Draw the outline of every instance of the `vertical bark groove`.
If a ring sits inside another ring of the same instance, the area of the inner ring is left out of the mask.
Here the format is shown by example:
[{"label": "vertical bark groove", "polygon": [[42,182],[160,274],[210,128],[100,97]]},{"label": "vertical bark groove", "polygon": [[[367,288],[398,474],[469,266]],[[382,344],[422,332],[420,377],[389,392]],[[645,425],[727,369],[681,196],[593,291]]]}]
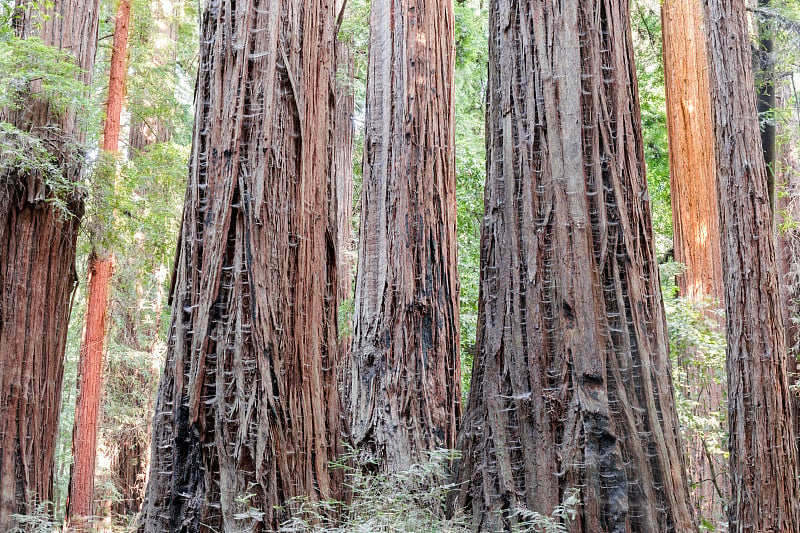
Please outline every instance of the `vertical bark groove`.
[{"label": "vertical bark groove", "polygon": [[522,507],[549,515],[571,489],[580,489],[579,517],[570,525],[570,532],[693,532],[671,377],[665,321],[652,240],[652,227],[643,161],[643,148],[627,0],[510,1],[494,0],[490,6],[490,59],[487,118],[487,177],[481,247],[481,279],[477,351],[468,406],[458,444],[464,455],[457,466],[457,481],[464,484],[454,506],[472,513],[475,531],[511,531],[515,520],[509,511]]}]

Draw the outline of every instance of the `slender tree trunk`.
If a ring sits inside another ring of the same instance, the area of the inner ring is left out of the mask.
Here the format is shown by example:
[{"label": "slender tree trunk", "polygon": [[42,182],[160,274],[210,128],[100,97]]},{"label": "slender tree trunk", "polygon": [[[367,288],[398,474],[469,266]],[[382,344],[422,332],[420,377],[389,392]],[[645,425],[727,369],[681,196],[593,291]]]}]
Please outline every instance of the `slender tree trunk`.
[{"label": "slender tree trunk", "polygon": [[487,124],[487,179],[482,233],[478,341],[468,407],[458,445],[464,453],[457,467],[457,483],[464,483],[455,504],[473,515],[472,528],[478,531],[512,531],[514,508],[524,508],[550,515],[572,489],[580,489],[580,502],[569,532],[694,532],[672,384],[664,311],[660,292],[644,166],[643,145],[627,0],[494,0],[490,5],[490,37]]},{"label": "slender tree trunk", "polygon": [[[722,273],[713,132],[708,76],[708,63],[701,5],[697,0],[666,0],[662,5],[662,26],[669,148],[671,195],[675,260],[685,265],[687,270],[678,278],[681,296],[695,302],[721,302],[723,298]],[[727,460],[709,453],[709,445],[702,434],[689,433],[687,437],[688,471],[694,508],[701,509],[702,515],[714,523],[724,519],[729,487],[727,475]],[[725,387],[706,371],[698,369],[694,356],[702,357],[702,353],[688,353],[682,362],[687,380],[682,386],[684,395],[697,401],[692,411],[696,419],[713,420],[712,414],[720,411]]]},{"label": "slender tree trunk", "polygon": [[69,497],[67,505],[67,517],[71,525],[79,530],[91,531],[90,518],[93,514],[94,480],[102,380],[102,358],[105,346],[106,320],[106,310],[108,298],[109,283],[113,270],[113,261],[98,259],[94,253],[89,259],[87,311],[78,369],[79,385],[73,435],[73,450],[74,462],[71,471]]},{"label": "slender tree trunk", "polygon": [[140,524],[141,531],[270,531],[291,514],[291,507],[278,508],[294,497],[304,496],[313,501],[340,498],[344,479],[328,466],[340,453],[340,408],[336,380],[337,358],[337,221],[330,153],[335,59],[334,2],[287,0],[273,2],[224,0],[207,4],[203,14],[194,142],[172,299],[173,309],[167,360],[156,404],[150,475]]},{"label": "slender tree trunk", "polygon": [[[67,195],[68,217],[49,201],[53,194],[46,185],[44,176],[16,169],[0,172],[0,285],[3,294],[0,303],[0,530],[7,531],[13,526],[12,514],[29,512],[35,503],[52,499],[54,456],[58,414],[60,409],[65,344],[73,290],[77,280],[74,263],[79,222],[83,214],[83,199],[77,191]],[[42,17],[26,2],[19,2],[15,30],[20,37],[40,36],[44,43],[71,52],[82,71],[82,82],[90,83],[96,48],[98,20],[98,0],[62,0]],[[71,110],[58,116],[43,100],[32,98],[18,111],[0,110],[0,119],[43,140],[65,180],[75,184],[81,177],[82,157],[77,148],[85,139],[75,115]]]},{"label": "slender tree trunk", "polygon": [[776,264],[767,174],[763,156],[755,98],[748,28],[744,0],[705,0],[716,145],[725,302],[726,306],[728,395],[732,494],[729,509],[730,530],[738,532],[794,532],[800,521],[799,497],[792,406],[787,375],[787,356]]},{"label": "slender tree trunk", "polygon": [[[103,367],[109,287],[113,271],[114,254],[94,242],[88,265],[88,296],[86,318],[80,354],[78,374],[78,392],[73,437],[73,451],[74,461],[70,481],[70,493],[67,508],[67,519],[78,529],[90,529],[90,518],[94,513],[94,482]],[[126,60],[130,18],[130,0],[120,0],[116,17],[103,138],[103,151],[112,154],[118,152],[121,127],[121,120],[127,64]],[[92,233],[104,233],[109,228],[91,228]]]},{"label": "slender tree trunk", "polygon": [[352,367],[349,388],[351,429],[354,443],[379,462],[381,470],[399,470],[425,459],[425,452],[439,447],[453,448],[460,414],[460,382],[454,140],[454,8],[451,0],[372,0],[361,218],[355,309]]},{"label": "slender tree trunk", "polygon": [[[350,301],[353,296],[353,273],[355,252],[351,227],[354,186],[353,151],[354,135],[353,116],[355,103],[353,87],[354,71],[354,58],[352,49],[349,43],[337,42],[336,110],[334,117],[334,132],[333,171],[336,178],[338,249],[339,286],[337,296],[340,303]],[[351,317],[347,315],[344,319],[344,331],[340,331],[340,357],[343,362],[349,361],[352,338],[349,334]],[[337,12],[344,8],[340,5]]]}]

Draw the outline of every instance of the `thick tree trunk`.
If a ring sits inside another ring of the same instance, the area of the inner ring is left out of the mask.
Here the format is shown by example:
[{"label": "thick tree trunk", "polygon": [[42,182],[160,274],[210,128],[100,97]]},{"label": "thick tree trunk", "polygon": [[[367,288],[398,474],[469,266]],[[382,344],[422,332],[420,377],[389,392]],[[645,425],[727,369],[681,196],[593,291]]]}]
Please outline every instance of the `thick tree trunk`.
[{"label": "thick tree trunk", "polygon": [[454,8],[451,0],[372,0],[362,198],[352,363],[348,394],[353,442],[388,471],[403,469],[426,458],[425,452],[438,448],[453,448],[460,414],[460,382],[454,138]]},{"label": "thick tree trunk", "polygon": [[[79,391],[76,404],[75,424],[73,434],[73,454],[74,460],[70,481],[70,493],[67,508],[67,520],[80,529],[91,529],[89,522],[94,510],[94,482],[100,407],[100,402],[106,329],[106,320],[110,280],[112,276],[114,259],[112,253],[100,250],[95,243],[89,258],[88,295],[86,318],[80,354],[78,380]],[[108,153],[118,153],[127,63],[126,59],[130,17],[130,0],[120,0],[116,16],[114,39],[111,61],[102,150]],[[92,233],[108,231],[107,228],[91,228]]]},{"label": "thick tree trunk", "polygon": [[[0,531],[12,529],[12,513],[26,513],[37,502],[51,500],[58,413],[60,409],[64,353],[72,295],[77,279],[74,265],[79,221],[83,214],[83,199],[76,190],[66,199],[71,215],[66,217],[51,201],[53,193],[47,186],[44,176],[13,169],[0,174],[0,283],[3,292],[0,302]],[[25,2],[21,2],[15,29],[20,37],[39,36],[45,43],[72,53],[83,72],[82,81],[90,83],[96,48],[98,20],[98,0],[62,0],[42,17]],[[0,119],[43,140],[65,180],[74,184],[81,178],[82,156],[76,148],[85,139],[73,111],[58,115],[42,99],[31,99],[16,113],[0,109]]]},{"label": "thick tree trunk", "polygon": [[716,136],[716,157],[719,185],[720,222],[726,309],[729,437],[732,494],[729,506],[730,530],[739,532],[794,532],[800,520],[800,507],[792,409],[787,372],[787,357],[776,265],[769,196],[756,107],[747,21],[744,0],[705,0],[712,95]]},{"label": "thick tree trunk", "polygon": [[[701,4],[695,0],[666,0],[662,5],[662,26],[669,148],[670,174],[675,260],[685,265],[687,270],[677,279],[683,297],[696,302],[708,301],[715,305],[723,300],[722,269],[714,155],[714,142],[708,76],[708,63]],[[726,460],[720,455],[716,457],[708,453],[709,446],[702,435],[688,434],[687,439],[688,471],[694,507],[701,510],[702,515],[717,524],[724,517],[729,485]],[[683,385],[684,395],[697,401],[692,413],[697,419],[713,420],[711,413],[719,412],[725,388],[705,371],[699,370],[691,353],[682,362],[688,381]]]},{"label": "thick tree trunk", "polygon": [[142,531],[221,531],[274,529],[292,510],[278,508],[294,497],[304,496],[315,502],[340,497],[344,480],[328,466],[340,453],[340,407],[336,383],[337,355],[337,220],[330,152],[335,58],[333,2],[290,0],[275,2],[224,0],[207,4],[203,14],[194,144],[176,269],[168,355],[156,405],[150,474],[140,525]]},{"label": "thick tree trunk", "polygon": [[490,38],[487,125],[488,170],[482,235],[478,343],[468,407],[459,441],[463,455],[457,467],[457,481],[463,484],[455,506],[473,514],[472,529],[480,531],[512,531],[515,507],[550,514],[571,489],[581,489],[577,518],[569,525],[569,532],[694,532],[672,384],[665,320],[653,243],[627,0],[510,1],[494,0],[490,6]]}]

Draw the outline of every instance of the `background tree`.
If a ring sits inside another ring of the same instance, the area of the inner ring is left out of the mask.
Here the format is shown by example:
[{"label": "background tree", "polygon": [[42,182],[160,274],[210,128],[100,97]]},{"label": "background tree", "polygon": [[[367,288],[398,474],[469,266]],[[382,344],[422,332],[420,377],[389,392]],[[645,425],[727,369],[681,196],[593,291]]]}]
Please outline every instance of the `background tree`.
[{"label": "background tree", "polygon": [[[714,156],[714,142],[707,68],[708,64],[701,3],[694,0],[667,0],[662,5],[663,48],[669,147],[670,188],[672,207],[674,260],[686,267],[676,280],[682,297],[689,301],[707,305],[713,310],[723,298],[722,270]],[[693,502],[708,519],[723,517],[727,496],[726,459],[709,452],[711,445],[702,431],[694,432],[690,423],[686,438],[689,477],[691,481]],[[696,363],[706,354],[686,351],[678,361],[686,376],[683,393],[693,403],[692,416],[698,420],[713,420],[713,413],[719,411],[724,395],[724,385],[709,377],[704,370],[704,362]]]},{"label": "background tree", "polygon": [[[38,44],[51,46],[71,55],[77,69],[69,68],[62,55],[21,54],[19,65],[13,70],[4,70],[4,76],[17,77],[0,108],[3,137],[3,154],[0,174],[0,284],[3,288],[0,304],[0,530],[9,530],[13,523],[12,514],[33,510],[33,503],[52,500],[55,439],[61,398],[65,343],[73,290],[76,282],[75,259],[78,228],[83,212],[83,197],[78,185],[82,173],[84,132],[79,118],[80,96],[90,82],[97,41],[98,1],[66,1],[44,5],[40,12],[38,2],[14,2],[12,11],[2,10],[16,35],[5,40],[5,45],[33,52]],[[84,86],[76,88],[71,82],[74,76]]]},{"label": "background tree", "polygon": [[460,414],[460,384],[454,138],[454,21],[452,0],[417,3],[411,1],[373,0],[370,18],[370,37],[358,273],[356,286],[352,365],[348,393],[353,442],[378,462],[387,471],[407,467],[424,457],[424,452],[440,447],[453,448]]},{"label": "background tree", "polygon": [[767,173],[764,161],[755,98],[747,18],[744,0],[706,0],[707,33],[716,143],[716,156],[726,314],[729,436],[732,495],[728,508],[731,529],[739,532],[790,531],[800,523],[797,476],[797,462],[787,368],[787,355],[776,266]]},{"label": "background tree", "polygon": [[289,513],[283,505],[300,495],[314,501],[341,497],[342,483],[328,465],[340,454],[339,403],[336,381],[337,355],[336,318],[337,304],[336,211],[329,144],[335,62],[333,2],[285,0],[265,6],[253,1],[209,3],[203,11],[194,144],[172,296],[173,311],[167,360],[157,399],[149,481],[140,526],[143,531],[274,529]]},{"label": "background tree", "polygon": [[[67,518],[77,529],[87,529],[89,519],[94,513],[94,487],[101,390],[109,288],[114,266],[114,255],[103,241],[109,228],[103,227],[92,227],[92,250],[89,257],[88,272],[88,300],[85,325],[78,371],[78,387],[73,444],[74,461],[70,483],[70,494],[67,509]],[[127,66],[127,48],[131,9],[130,0],[120,0],[116,13],[113,49],[111,59],[102,149],[107,160],[103,169],[104,178],[116,183],[117,159],[121,129],[121,121]]]},{"label": "background tree", "polygon": [[473,530],[508,531],[514,526],[513,510],[522,508],[546,514],[559,505],[573,489],[579,488],[582,505],[570,531],[693,531],[670,372],[663,306],[660,294],[644,172],[643,149],[627,2],[512,2],[496,0],[490,5],[490,58],[487,123],[488,172],[481,249],[481,288],[477,350],[468,407],[458,445],[464,454],[458,466],[457,481],[463,484],[455,506],[473,515]]}]

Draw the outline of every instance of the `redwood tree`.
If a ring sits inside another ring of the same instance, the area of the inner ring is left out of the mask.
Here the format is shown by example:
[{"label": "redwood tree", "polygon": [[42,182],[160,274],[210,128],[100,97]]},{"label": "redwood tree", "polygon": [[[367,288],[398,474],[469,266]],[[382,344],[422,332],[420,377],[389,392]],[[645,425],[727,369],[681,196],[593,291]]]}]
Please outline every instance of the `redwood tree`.
[{"label": "redwood tree", "polygon": [[756,107],[746,7],[744,0],[705,0],[711,85],[716,137],[716,156],[726,314],[729,440],[732,493],[728,509],[731,532],[795,531],[800,520],[800,493],[798,489],[795,438],[787,369],[788,364],[776,264],[767,171],[765,166]]},{"label": "redwood tree", "polygon": [[[60,409],[65,345],[72,295],[77,279],[74,263],[79,223],[83,214],[83,199],[77,188],[68,192],[63,202],[70,214],[59,211],[56,193],[48,184],[48,177],[39,172],[4,165],[0,175],[0,315],[0,530],[7,531],[13,526],[12,514],[30,511],[34,503],[52,499],[54,456],[58,415]],[[73,55],[81,73],[81,82],[90,83],[96,48],[98,21],[98,0],[65,0],[49,5],[19,0],[16,5],[14,29],[19,38],[40,37],[43,42]],[[72,185],[81,179],[83,133],[74,110],[60,112],[45,99],[31,96],[17,109],[0,109],[0,119],[40,140],[49,152],[61,182]],[[33,94],[41,89],[34,80],[27,89]]]},{"label": "redwood tree", "polygon": [[[81,345],[78,369],[78,389],[73,437],[73,451],[74,463],[71,471],[67,515],[68,520],[80,528],[86,527],[86,522],[94,513],[94,483],[103,363],[105,343],[109,286],[113,271],[114,257],[110,250],[106,250],[101,243],[94,242],[88,263],[88,292],[86,318]],[[117,11],[111,61],[102,150],[113,157],[119,150],[120,127],[127,65],[126,58],[131,6],[129,0],[120,0]],[[91,228],[93,238],[106,232],[109,228]]]},{"label": "redwood tree", "polygon": [[[685,265],[687,270],[678,277],[681,296],[693,302],[708,302],[715,306],[723,300],[722,269],[714,155],[714,143],[708,75],[708,63],[701,5],[697,0],[666,0],[662,5],[662,26],[667,115],[669,138],[670,194],[672,207],[674,253],[676,261]],[[728,494],[727,469],[722,454],[712,455],[703,436],[690,431],[687,435],[688,469],[694,504],[709,519],[722,518]],[[697,360],[705,355],[701,351],[690,348],[680,359],[686,378],[686,383],[680,383],[685,395],[693,400],[692,414],[699,420],[709,420],[720,410],[724,389],[722,384],[698,365]],[[713,323],[721,329],[723,324],[718,320]]]},{"label": "redwood tree", "polygon": [[487,176],[482,234],[478,340],[468,407],[458,444],[464,455],[457,466],[457,481],[463,484],[455,506],[473,514],[473,530],[510,531],[514,524],[513,509],[522,507],[549,515],[571,489],[580,489],[580,502],[570,532],[693,532],[670,369],[665,319],[653,243],[627,0],[493,0],[490,5],[490,38],[487,125]]},{"label": "redwood tree", "polygon": [[405,468],[425,457],[424,452],[440,447],[453,448],[460,411],[460,383],[454,139],[454,10],[452,0],[373,0],[371,14],[359,255],[356,287],[353,350],[348,396],[353,441],[388,471]]},{"label": "redwood tree", "polygon": [[175,267],[168,355],[156,405],[150,476],[140,524],[142,531],[221,531],[274,529],[291,512],[277,508],[295,497],[304,496],[313,501],[341,498],[342,482],[328,464],[340,454],[340,408],[336,384],[337,352],[336,313],[337,309],[336,218],[330,155],[334,72],[334,4],[320,0],[242,1],[209,2],[203,11],[193,147],[178,258]]}]

